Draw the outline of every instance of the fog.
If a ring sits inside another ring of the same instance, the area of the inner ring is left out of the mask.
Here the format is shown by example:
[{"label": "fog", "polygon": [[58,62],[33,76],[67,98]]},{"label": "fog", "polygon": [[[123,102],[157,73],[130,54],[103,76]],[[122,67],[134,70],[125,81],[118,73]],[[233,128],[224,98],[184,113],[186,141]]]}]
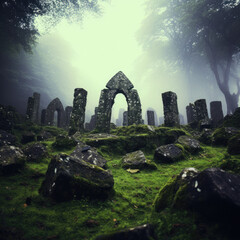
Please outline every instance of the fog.
[{"label": "fog", "polygon": [[[41,36],[34,52],[33,58],[39,58],[41,63],[41,70],[43,75],[45,87],[44,89],[32,89],[34,90],[47,93],[50,100],[59,97],[64,106],[72,105],[74,88],[83,88],[88,91],[86,111],[86,121],[89,121],[90,116],[94,114],[94,108],[97,107],[101,91],[107,83],[118,71],[122,71],[130,80],[139,94],[142,106],[142,115],[146,122],[146,113],[147,109],[152,109],[156,111],[158,118],[163,116],[162,93],[168,91],[172,91],[177,94],[179,111],[184,117],[186,123],[186,107],[189,103],[202,98],[206,99],[209,107],[209,101],[220,100],[223,104],[224,111],[226,114],[226,106],[222,93],[220,92],[210,71],[205,73],[200,68],[190,75],[188,75],[179,67],[173,67],[167,64],[168,55],[173,54],[169,52],[159,54],[160,48],[155,43],[145,48],[141,41],[150,30],[151,32],[151,27],[143,27],[143,22],[146,17],[146,4],[147,0],[114,0],[101,3],[102,13],[99,17],[89,13],[85,13],[83,22],[79,23],[73,22],[70,23],[64,20],[47,32],[45,32],[43,19],[38,18],[37,23]],[[127,110],[127,105],[124,96],[119,94],[116,98],[112,111],[112,122],[117,119],[120,108]],[[42,101],[41,105],[42,109],[47,107],[46,102]]]}]

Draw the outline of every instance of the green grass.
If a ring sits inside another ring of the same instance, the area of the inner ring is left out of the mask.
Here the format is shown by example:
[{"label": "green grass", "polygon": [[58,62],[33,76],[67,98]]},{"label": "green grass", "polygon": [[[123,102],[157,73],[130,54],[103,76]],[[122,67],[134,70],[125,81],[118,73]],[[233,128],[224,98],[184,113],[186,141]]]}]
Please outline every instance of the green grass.
[{"label": "green grass", "polygon": [[[140,173],[132,174],[128,172],[121,167],[121,155],[115,155],[114,153],[103,151],[102,153],[107,160],[107,164],[114,177],[114,183],[115,195],[107,200],[104,201],[84,199],[61,203],[54,203],[48,199],[44,199],[37,193],[44,178],[51,156],[60,152],[55,150],[51,147],[52,141],[45,141],[50,154],[48,158],[44,159],[41,163],[28,163],[25,169],[13,176],[8,176],[0,177],[0,234],[5,239],[69,239],[94,239],[97,235],[106,233],[151,222],[157,226],[159,239],[192,239],[192,235],[197,233],[195,224],[190,222],[194,219],[189,213],[170,210],[167,210],[162,213],[156,213],[152,214],[153,209],[152,205],[156,195],[164,184],[174,175],[178,174],[186,167],[194,167],[200,170],[210,167],[219,166],[224,160],[226,152],[226,148],[219,148],[205,147],[200,155],[188,157],[190,158],[173,164],[157,164],[158,169],[153,171],[147,170],[141,170]],[[181,226],[184,226],[189,223],[190,234],[184,233]],[[146,153],[146,158],[153,161],[153,154]],[[28,196],[32,201],[29,206],[24,205]],[[178,225],[181,218],[184,225]],[[72,152],[74,148],[66,152],[68,154]]]}]

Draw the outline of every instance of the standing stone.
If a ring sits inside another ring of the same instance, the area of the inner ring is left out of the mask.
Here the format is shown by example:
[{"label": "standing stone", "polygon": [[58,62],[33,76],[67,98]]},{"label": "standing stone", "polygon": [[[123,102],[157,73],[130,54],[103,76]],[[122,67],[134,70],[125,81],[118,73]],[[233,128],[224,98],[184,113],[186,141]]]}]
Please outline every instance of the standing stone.
[{"label": "standing stone", "polygon": [[196,122],[197,120],[197,115],[195,107],[195,105],[191,103],[189,103],[189,104],[186,108],[187,120],[188,124],[192,122]]},{"label": "standing stone", "polygon": [[217,126],[219,122],[223,120],[223,114],[222,105],[221,101],[212,101],[214,102],[210,102],[210,108],[211,118],[214,126]]},{"label": "standing stone", "polygon": [[207,108],[206,101],[205,99],[200,99],[196,101],[195,101],[194,105],[195,105],[197,120],[198,121],[207,121],[209,120]]},{"label": "standing stone", "polygon": [[70,120],[73,107],[69,106],[68,105],[65,109],[65,127],[68,127],[70,123]]},{"label": "standing stone", "polygon": [[43,109],[41,112],[41,124],[44,125],[46,121],[46,109]]},{"label": "standing stone", "polygon": [[87,99],[87,92],[85,89],[81,88],[76,88],[74,93],[73,108],[70,120],[69,133],[71,135],[72,135],[78,131],[82,132],[83,130],[84,132],[85,111]]},{"label": "standing stone", "polygon": [[177,101],[177,97],[176,93],[170,91],[162,94],[163,103],[164,107],[164,122],[165,126],[169,127],[178,126],[180,125],[179,119],[179,115]]},{"label": "standing stone", "polygon": [[147,110],[149,111],[147,111],[147,115],[148,125],[150,125],[155,126],[155,122],[154,111]]},{"label": "standing stone", "polygon": [[96,121],[98,108],[97,106],[95,109],[95,114],[91,116],[91,119],[89,125],[89,131],[91,131],[95,129],[96,125]]},{"label": "standing stone", "polygon": [[124,111],[123,114],[123,126],[128,126],[128,111]]},{"label": "standing stone", "polygon": [[97,122],[96,127],[97,131],[102,132],[110,132],[110,123],[111,117],[112,107],[114,103],[114,100],[117,94],[122,93],[126,98],[128,106],[128,125],[137,124],[141,124],[142,117],[142,113],[140,100],[137,91],[134,89],[132,89],[134,86],[124,74],[120,71],[108,82],[106,86],[109,89],[103,89],[101,92],[97,116]]},{"label": "standing stone", "polygon": [[38,123],[39,112],[40,98],[40,94],[35,92],[33,93],[33,97],[29,97],[28,100],[26,116],[26,118],[35,123]]}]

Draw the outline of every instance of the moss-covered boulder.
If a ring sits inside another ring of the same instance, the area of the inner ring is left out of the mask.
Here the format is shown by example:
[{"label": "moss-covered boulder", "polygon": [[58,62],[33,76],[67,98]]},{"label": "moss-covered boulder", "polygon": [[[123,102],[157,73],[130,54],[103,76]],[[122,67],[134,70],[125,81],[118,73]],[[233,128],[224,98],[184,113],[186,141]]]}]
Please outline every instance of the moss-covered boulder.
[{"label": "moss-covered boulder", "polygon": [[235,157],[236,156],[230,156],[222,160],[219,166],[222,169],[226,171],[230,171],[237,174],[240,174],[240,159]]},{"label": "moss-covered boulder", "polygon": [[15,136],[10,133],[7,132],[3,130],[0,130],[0,146],[9,145],[15,145],[17,140]]},{"label": "moss-covered boulder", "polygon": [[226,127],[231,127],[240,128],[240,107],[239,107],[235,110],[234,114],[225,116],[223,122],[223,126]]},{"label": "moss-covered boulder", "polygon": [[48,152],[46,146],[40,143],[34,143],[27,146],[23,149],[24,154],[26,155],[27,161],[39,162],[48,155]]},{"label": "moss-covered boulder", "polygon": [[196,154],[203,149],[201,148],[200,144],[201,143],[197,140],[191,137],[184,135],[185,136],[180,136],[177,141],[177,143],[181,144],[184,148],[185,149],[192,154]]},{"label": "moss-covered boulder", "polygon": [[198,174],[198,170],[194,168],[186,168],[177,176],[173,176],[160,190],[158,194],[155,199],[154,204],[155,211],[159,212],[167,207],[172,207],[175,203],[178,192],[182,192],[181,191],[186,184],[189,183],[192,178]]},{"label": "moss-covered boulder", "polygon": [[75,198],[79,199],[83,197],[106,198],[112,192],[114,183],[113,177],[110,172],[103,169],[94,165],[90,164],[86,162],[81,159],[64,154],[53,156],[48,168],[45,179],[39,191],[43,196],[52,198],[57,201],[64,201],[71,200]]},{"label": "moss-covered boulder", "polygon": [[102,168],[106,168],[106,163],[107,163],[106,159],[105,159],[97,152],[96,148],[91,147],[79,142],[75,149],[71,154],[71,156],[79,158],[91,164],[98,166]]},{"label": "moss-covered boulder", "polygon": [[122,167],[126,169],[126,168],[137,169],[157,169],[156,165],[147,160],[144,154],[141,150],[137,150],[139,151],[132,152],[127,154],[123,156],[122,161]]},{"label": "moss-covered boulder", "polygon": [[57,136],[55,141],[52,145],[52,147],[58,150],[69,149],[70,149],[77,145],[77,141],[72,137],[63,135],[58,135],[60,136]]},{"label": "moss-covered boulder", "polygon": [[217,219],[220,218],[223,220],[232,221],[232,223],[239,218],[240,210],[240,176],[229,173],[217,168],[210,168],[201,172],[194,174],[187,181],[183,179],[184,174],[182,173],[167,183],[159,193],[155,201],[155,210],[159,211],[167,207],[174,207],[184,209],[190,209],[198,212],[206,216]]},{"label": "moss-covered boulder", "polygon": [[17,147],[13,146],[4,146],[0,148],[0,174],[9,174],[17,172],[20,169],[25,165],[26,158],[21,149]]},{"label": "moss-covered boulder", "polygon": [[177,161],[183,158],[183,151],[180,147],[175,145],[176,144],[167,144],[169,145],[165,145],[158,147],[155,151],[154,155],[154,159],[156,162],[165,163],[172,163]]},{"label": "moss-covered boulder", "polygon": [[221,127],[223,128],[216,129],[213,134],[212,137],[212,143],[215,145],[223,146],[227,146],[229,139],[233,137],[235,135],[239,133],[240,133],[240,130],[232,127]]},{"label": "moss-covered boulder", "polygon": [[212,138],[213,130],[206,128],[204,128],[201,133],[198,139],[199,141],[207,145],[211,145],[212,143]]},{"label": "moss-covered boulder", "polygon": [[27,144],[27,143],[36,141],[36,136],[34,132],[30,131],[27,131],[23,133],[21,139],[21,143],[23,144]]},{"label": "moss-covered boulder", "polygon": [[234,155],[240,154],[240,133],[236,135],[229,139],[228,143],[227,150],[229,154]]}]

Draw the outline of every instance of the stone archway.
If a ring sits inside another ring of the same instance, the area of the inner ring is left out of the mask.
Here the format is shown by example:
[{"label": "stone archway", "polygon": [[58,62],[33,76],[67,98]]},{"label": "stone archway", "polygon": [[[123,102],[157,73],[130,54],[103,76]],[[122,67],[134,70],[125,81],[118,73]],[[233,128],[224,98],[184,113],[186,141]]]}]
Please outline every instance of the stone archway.
[{"label": "stone archway", "polygon": [[56,98],[50,102],[46,110],[45,121],[45,125],[48,125],[53,126],[54,124],[54,113],[56,110],[58,114],[57,121],[57,127],[63,128],[65,124],[65,112],[62,104],[59,98]]},{"label": "stone archway", "polygon": [[120,71],[110,79],[106,86],[108,88],[102,90],[101,93],[97,115],[97,119],[96,128],[99,132],[110,132],[110,123],[111,117],[112,107],[114,103],[114,100],[117,94],[122,93],[126,98],[127,103],[128,107],[128,125],[137,124],[142,124],[142,113],[141,104],[137,90],[135,90],[133,85],[127,77]]}]

